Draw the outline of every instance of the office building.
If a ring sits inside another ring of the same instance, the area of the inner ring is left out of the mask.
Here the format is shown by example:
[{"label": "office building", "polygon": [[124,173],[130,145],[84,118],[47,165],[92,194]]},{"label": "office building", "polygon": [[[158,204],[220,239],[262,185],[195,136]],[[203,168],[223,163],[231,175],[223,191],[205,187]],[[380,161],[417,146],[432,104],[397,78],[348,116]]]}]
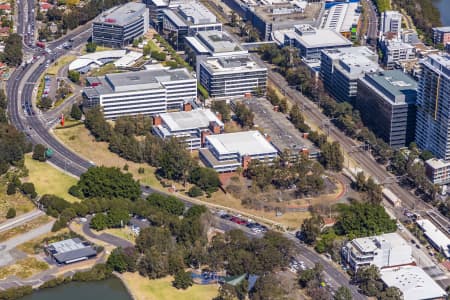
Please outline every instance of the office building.
[{"label": "office building", "polygon": [[178,50],[184,50],[185,36],[193,36],[197,33],[203,31],[209,31],[213,30],[222,31],[222,24],[218,22],[215,15],[199,2],[184,2],[171,9],[163,9],[163,17],[162,32],[169,42]]},{"label": "office building", "polygon": [[90,258],[96,257],[97,253],[90,243],[81,241],[79,238],[73,238],[49,244],[48,246],[45,246],[45,250],[46,254],[50,256],[53,260],[59,264],[69,264],[89,259]]},{"label": "office building", "polygon": [[363,46],[359,47],[351,47],[323,50],[321,56],[320,74],[325,88],[331,93],[336,100],[341,101],[346,101],[354,103],[357,91],[357,83],[358,79],[363,77],[365,73],[378,71],[380,69],[378,65],[378,58],[377,54],[367,47]]},{"label": "office building", "polygon": [[83,105],[87,108],[98,106],[102,107],[106,119],[114,119],[120,116],[131,115],[153,115],[167,112],[167,110],[180,110],[184,104],[196,99],[197,93],[196,79],[192,77],[186,69],[168,69],[161,68],[157,69],[133,72],[108,74],[102,77],[93,77],[87,78],[89,86],[83,90],[83,96],[84,100]]},{"label": "office building", "polygon": [[321,57],[321,51],[323,50],[336,48],[351,47],[353,44],[339,33],[328,29],[317,29],[308,25],[296,25],[294,30],[286,32],[284,35],[284,45],[298,48],[300,56],[304,59],[309,60],[315,59],[319,60]]},{"label": "office building", "polygon": [[92,28],[92,41],[99,45],[104,45],[117,48],[122,48],[133,42],[133,40],[142,36],[148,31],[149,23],[149,14],[145,4],[133,2],[130,2],[123,5],[108,10],[100,15],[93,21]]},{"label": "office building", "polygon": [[383,39],[380,43],[380,46],[383,53],[383,65],[388,69],[393,69],[396,65],[400,65],[402,63],[408,62],[416,60],[416,48],[412,45],[408,43],[403,42],[400,40],[395,39],[391,40],[387,39]]},{"label": "office building", "polygon": [[212,57],[244,55],[248,53],[248,51],[244,49],[236,42],[224,31],[204,31],[198,33],[194,36],[185,38],[185,51],[188,61],[191,65],[196,67],[197,74],[199,74],[199,68],[200,62],[208,57]]},{"label": "office building", "polygon": [[406,300],[446,300],[447,294],[424,270],[416,266],[404,266],[398,268],[384,269],[380,271],[381,279],[388,287],[396,287],[402,292],[403,296],[402,298]]},{"label": "office building", "polygon": [[259,160],[266,163],[271,163],[277,156],[277,151],[265,137],[258,131],[246,131],[244,132],[239,132],[216,135],[212,135],[206,136],[205,143],[205,148],[200,149],[199,153],[201,159],[205,165],[214,169],[218,172],[232,172],[241,166],[245,171],[252,160]]},{"label": "office building", "polygon": [[199,81],[206,89],[211,97],[217,98],[232,97],[241,97],[249,94],[260,93],[265,93],[267,80],[267,68],[252,60],[251,55],[245,55],[213,57],[209,57],[199,63]]},{"label": "office building", "polygon": [[397,11],[384,11],[381,16],[380,25],[380,32],[382,35],[386,33],[394,33],[399,37],[401,31],[402,21],[402,14]]},{"label": "office building", "polygon": [[190,110],[190,103],[185,104],[189,109],[185,111],[166,113],[161,114],[154,117],[154,125],[152,129],[156,135],[164,139],[174,137],[181,139],[186,145],[187,149],[192,150],[198,149],[204,145],[206,136],[214,134],[220,134],[225,128],[220,116],[212,112],[208,109],[198,109]]},{"label": "office building", "polygon": [[392,70],[370,74],[367,74],[362,78],[358,80],[358,92],[355,103],[355,107],[360,111],[363,120],[367,127],[371,129],[377,136],[381,138],[392,147],[397,148],[407,147],[414,139],[416,115],[417,82],[411,77],[399,70]]},{"label": "office building", "polygon": [[364,266],[375,265],[380,269],[413,264],[414,260],[412,256],[412,248],[398,233],[389,233],[377,236],[369,237],[357,238],[347,243],[342,249],[342,255],[346,263],[355,271],[359,268]]},{"label": "office building", "polygon": [[417,117],[416,134],[415,139],[418,146],[422,149],[426,149],[433,153],[436,158],[450,161],[450,65],[450,55],[442,55],[432,54],[421,61],[422,70],[419,82],[417,97]]},{"label": "office building", "polygon": [[183,0],[144,0],[141,2],[145,3],[149,11],[149,19],[150,25],[154,28],[159,32],[163,31],[162,30],[163,18],[164,14],[162,10],[167,9],[175,8],[183,2]]},{"label": "office building", "polygon": [[425,236],[429,242],[435,249],[437,251],[444,255],[448,259],[450,259],[450,239],[428,219],[420,219],[416,221],[416,222],[419,227],[423,232]]},{"label": "office building", "polygon": [[433,35],[433,40],[434,44],[441,44],[446,45],[444,44],[450,43],[450,26],[446,26],[448,27],[440,27],[434,28],[432,29]]},{"label": "office building", "polygon": [[357,33],[360,26],[361,8],[359,1],[353,1],[351,2],[336,2],[327,9],[325,10],[324,15],[321,21],[320,29],[328,29],[333,30],[340,33],[345,37],[354,41],[357,37]]},{"label": "office building", "polygon": [[425,171],[428,178],[433,184],[440,185],[445,185],[450,183],[450,162],[447,162],[441,159],[440,159],[433,158],[426,161],[425,162]]}]

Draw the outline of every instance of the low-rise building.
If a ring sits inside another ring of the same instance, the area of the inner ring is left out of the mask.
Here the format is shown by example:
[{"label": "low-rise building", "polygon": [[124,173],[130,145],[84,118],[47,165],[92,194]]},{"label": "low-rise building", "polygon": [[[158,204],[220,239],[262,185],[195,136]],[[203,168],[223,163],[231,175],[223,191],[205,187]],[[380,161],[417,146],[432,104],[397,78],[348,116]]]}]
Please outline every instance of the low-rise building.
[{"label": "low-rise building", "polygon": [[277,156],[278,150],[258,131],[246,131],[244,132],[239,132],[216,135],[212,135],[206,136],[205,143],[205,148],[199,149],[200,158],[205,165],[214,169],[218,172],[232,172],[241,167],[246,170],[251,160],[258,160],[267,163],[271,163]]},{"label": "low-rise building", "polygon": [[185,111],[166,113],[158,115],[154,117],[154,125],[152,129],[155,134],[164,139],[174,137],[181,139],[186,143],[186,148],[190,150],[195,150],[201,148],[205,143],[206,136],[216,134],[222,133],[224,126],[220,116],[207,109],[200,109],[190,110],[190,103],[184,105],[189,108]]},{"label": "low-rise building", "polygon": [[388,69],[393,69],[397,65],[407,62],[416,60],[416,48],[412,45],[408,43],[403,42],[400,40],[394,39],[392,40],[388,39],[384,39],[381,43],[381,47],[383,54],[383,65]]},{"label": "low-rise building", "polygon": [[404,267],[386,269],[380,270],[381,280],[389,287],[396,287],[403,293],[403,299],[412,300],[446,300],[447,294],[424,270],[416,266],[402,266]]},{"label": "low-rise building", "polygon": [[445,185],[450,183],[450,162],[445,161],[445,160],[434,158],[433,158],[426,161],[425,162],[425,168],[426,174],[429,180],[434,184],[441,185]]},{"label": "low-rise building", "polygon": [[330,3],[329,7],[325,11],[319,28],[324,29],[328,29],[336,31],[340,33],[347,38],[352,40],[356,40],[358,31],[360,26],[361,12],[361,6],[359,1],[352,1],[348,2],[338,2]]},{"label": "low-rise building", "polygon": [[347,264],[355,271],[359,268],[364,266],[375,265],[380,269],[413,264],[414,260],[412,256],[412,248],[398,233],[389,233],[377,236],[369,237],[357,238],[347,243],[342,250],[342,255]]},{"label": "low-rise building", "polygon": [[148,31],[149,23],[149,15],[148,10],[145,4],[133,2],[130,2],[123,5],[111,8],[98,16],[92,23],[92,41],[97,44],[121,48],[133,42],[133,40],[142,36]]},{"label": "low-rise building", "polygon": [[248,94],[255,94],[265,93],[267,81],[267,68],[253,60],[249,54],[244,55],[213,57],[209,57],[203,60],[199,64],[199,73],[198,75],[199,81],[206,89],[211,97],[217,98],[232,97],[242,97]]},{"label": "low-rise building", "polygon": [[396,34],[398,38],[400,35],[402,24],[402,15],[400,12],[396,11],[384,11],[381,16],[380,21],[381,21],[380,26],[380,32],[381,34],[392,33]]},{"label": "low-rise building", "polygon": [[377,54],[366,46],[362,46],[360,47],[351,47],[323,50],[321,56],[321,62],[320,73],[324,86],[333,96],[337,101],[347,101],[354,103],[357,92],[357,83],[358,79],[363,77],[365,73],[372,73],[378,71],[380,68],[378,64],[378,58]]},{"label": "low-rise building", "polygon": [[163,9],[163,18],[162,31],[164,35],[173,46],[178,50],[184,50],[185,36],[192,36],[201,31],[209,31],[213,30],[222,31],[222,24],[216,20],[216,16],[212,13],[204,6],[201,3],[193,1],[194,2],[184,2],[171,9]]},{"label": "low-rise building", "polygon": [[175,69],[171,70],[163,68],[144,70],[145,71],[108,74],[101,77],[92,77],[86,78],[89,86],[83,89],[83,103],[84,107],[89,108],[98,106],[102,107],[105,118],[110,119],[114,119],[120,116],[133,115],[154,115],[164,113],[168,110],[181,110],[184,103],[197,99],[197,80],[185,69]]},{"label": "low-rise building", "polygon": [[89,259],[95,257],[97,253],[93,246],[90,243],[82,241],[78,238],[74,238],[52,243],[45,247],[45,252],[55,261],[59,264],[69,264]]},{"label": "low-rise building", "polygon": [[294,30],[289,31],[284,33],[284,45],[288,46],[292,46],[299,49],[299,53],[301,57],[307,60],[316,59],[320,59],[322,50],[337,48],[349,47],[353,46],[351,42],[339,33],[333,30],[325,29],[317,29],[309,25],[296,25]]},{"label": "low-rise building", "polygon": [[446,45],[444,44],[450,43],[450,26],[445,26],[447,27],[437,27],[432,29],[433,33],[433,40],[434,44],[441,44]]},{"label": "low-rise building", "polygon": [[370,129],[392,147],[397,148],[407,147],[414,139],[416,119],[416,103],[418,83],[411,77],[399,70],[391,70],[382,72],[367,74],[362,78],[358,79],[358,91],[354,106],[360,111],[362,119],[366,125]]},{"label": "low-rise building", "polygon": [[450,239],[428,219],[420,219],[416,221],[416,222],[419,227],[423,231],[424,235],[430,243],[435,249],[441,253],[448,259],[450,258]]}]

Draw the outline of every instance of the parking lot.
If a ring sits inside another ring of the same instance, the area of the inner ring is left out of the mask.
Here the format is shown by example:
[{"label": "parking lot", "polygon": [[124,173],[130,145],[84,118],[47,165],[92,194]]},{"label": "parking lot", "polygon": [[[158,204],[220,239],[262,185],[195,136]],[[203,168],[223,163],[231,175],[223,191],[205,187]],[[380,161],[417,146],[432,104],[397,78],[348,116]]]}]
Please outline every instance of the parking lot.
[{"label": "parking lot", "polygon": [[274,111],[273,105],[266,98],[254,98],[251,100],[244,100],[243,103],[255,114],[254,123],[263,130],[263,132],[269,136],[273,145],[281,152],[286,149],[290,150],[292,155],[296,155],[302,151],[307,150],[310,158],[316,158],[319,154],[319,149],[314,146],[312,142],[302,136],[302,133],[299,132],[287,118],[284,114]]},{"label": "parking lot", "polygon": [[241,216],[237,215],[236,216],[223,212],[225,211],[220,211],[219,213],[218,211],[218,216],[222,219],[227,220],[234,223],[248,228],[252,233],[257,234],[263,234],[267,232],[268,228],[264,225],[258,223],[251,220],[246,219]]}]

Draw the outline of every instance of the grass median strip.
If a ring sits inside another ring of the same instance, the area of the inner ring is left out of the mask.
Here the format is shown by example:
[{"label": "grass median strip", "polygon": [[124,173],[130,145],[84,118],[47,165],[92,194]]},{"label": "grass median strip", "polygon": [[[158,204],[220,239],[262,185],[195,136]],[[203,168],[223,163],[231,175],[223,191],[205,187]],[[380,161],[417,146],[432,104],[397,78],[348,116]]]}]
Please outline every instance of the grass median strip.
[{"label": "grass median strip", "polygon": [[6,279],[11,276],[16,276],[22,279],[26,279],[36,274],[49,269],[49,265],[48,264],[33,257],[28,257],[18,261],[14,264],[10,265],[0,268],[0,280]]}]

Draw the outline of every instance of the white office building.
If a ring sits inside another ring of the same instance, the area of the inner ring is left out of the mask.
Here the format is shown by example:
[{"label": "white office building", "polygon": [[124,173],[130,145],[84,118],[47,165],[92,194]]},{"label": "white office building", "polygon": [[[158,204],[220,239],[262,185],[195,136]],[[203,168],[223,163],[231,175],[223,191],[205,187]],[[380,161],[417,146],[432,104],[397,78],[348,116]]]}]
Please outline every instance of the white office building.
[{"label": "white office building", "polygon": [[381,40],[381,48],[383,52],[383,62],[384,66],[388,69],[393,69],[396,65],[400,65],[401,63],[410,62],[416,60],[416,49],[413,45],[404,42],[398,39],[391,40],[387,39]]},{"label": "white office building", "polygon": [[251,160],[259,160],[266,163],[270,163],[277,157],[278,153],[277,149],[258,131],[247,131],[245,132],[239,132],[216,135],[211,135],[206,137],[205,148],[200,149],[199,153],[202,161],[206,166],[214,169],[218,172],[232,172],[241,167],[246,170]]},{"label": "white office building", "polygon": [[441,159],[432,158],[426,161],[425,162],[425,171],[428,178],[433,184],[441,185],[445,185],[450,183],[450,162],[445,161]]},{"label": "white office building", "polygon": [[210,96],[215,98],[236,97],[242,97],[248,94],[253,94],[257,92],[263,93],[266,91],[267,77],[267,68],[259,64],[250,57],[247,53],[243,55],[214,57],[209,57],[199,63],[199,81],[207,90]]},{"label": "white office building", "polygon": [[112,8],[101,14],[93,21],[92,28],[92,41],[97,44],[121,48],[133,42],[133,40],[142,36],[148,31],[149,25],[149,13],[145,4],[133,2],[130,2],[123,5]]},{"label": "white office building", "polygon": [[163,14],[162,19],[162,32],[174,46],[178,50],[184,50],[185,36],[193,36],[197,33],[203,31],[209,31],[213,30],[222,31],[222,24],[218,22],[216,16],[207,9],[201,2],[192,1],[190,2],[182,2],[175,7],[161,10]]},{"label": "white office building", "polygon": [[357,83],[358,79],[363,77],[365,73],[375,72],[380,69],[378,62],[378,58],[377,54],[366,46],[359,47],[351,47],[323,50],[321,56],[321,61],[320,74],[325,87],[333,96],[337,101],[347,101],[353,103],[357,93]]},{"label": "white office building", "polygon": [[153,115],[167,112],[168,109],[181,109],[183,104],[196,99],[197,93],[196,79],[192,77],[186,69],[176,69],[170,70],[161,68],[157,69],[134,72],[108,74],[102,77],[91,77],[87,79],[89,86],[83,90],[83,96],[84,100],[83,105],[87,108],[98,106],[102,107],[106,119],[114,119],[120,116],[131,115]]},{"label": "white office building", "polygon": [[398,268],[384,269],[380,271],[381,279],[388,287],[396,287],[402,292],[404,300],[436,300],[438,299],[443,300],[447,298],[447,293],[422,269],[416,266],[404,266]]},{"label": "white office building", "polygon": [[155,134],[163,139],[174,137],[181,139],[186,143],[186,148],[189,150],[195,150],[200,148],[205,142],[206,135],[219,134],[224,130],[224,125],[219,116],[208,109],[196,109],[194,110],[164,113],[154,117],[154,125],[152,129]]},{"label": "white office building", "polygon": [[423,230],[424,235],[433,247],[447,258],[450,259],[450,239],[428,219],[421,219],[416,221],[419,228]]},{"label": "white office building", "polygon": [[300,56],[304,59],[309,60],[315,59],[318,60],[321,58],[321,51],[327,49],[350,47],[352,46],[352,42],[347,39],[338,32],[328,29],[317,29],[309,25],[304,24],[302,25],[296,25],[294,30],[288,31],[284,33],[284,46],[292,46],[298,48]]},{"label": "white office building", "polygon": [[357,270],[359,268],[364,266],[375,265],[380,269],[398,266],[414,264],[414,260],[412,256],[412,248],[398,233],[389,233],[377,236],[369,237],[357,238],[349,242],[343,247],[342,252],[343,257],[353,270]]},{"label": "white office building", "polygon": [[431,151],[436,158],[450,161],[450,55],[442,55],[432,54],[421,61],[422,71],[419,82],[417,97],[417,111],[416,132],[415,139],[419,148]]},{"label": "white office building", "polygon": [[401,31],[402,21],[402,15],[400,12],[396,11],[384,11],[381,16],[380,31],[381,34],[390,33],[396,33],[398,37],[399,36]]}]

